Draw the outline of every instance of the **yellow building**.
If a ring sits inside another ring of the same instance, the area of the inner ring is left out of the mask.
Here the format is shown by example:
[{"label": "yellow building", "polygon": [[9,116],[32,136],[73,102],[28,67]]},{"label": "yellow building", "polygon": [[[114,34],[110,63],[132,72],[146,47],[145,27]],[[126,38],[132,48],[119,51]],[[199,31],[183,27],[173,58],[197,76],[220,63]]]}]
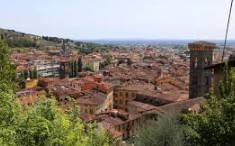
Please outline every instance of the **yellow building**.
[{"label": "yellow building", "polygon": [[38,79],[33,79],[29,80],[26,80],[25,84],[25,88],[28,89],[35,88],[38,84]]}]

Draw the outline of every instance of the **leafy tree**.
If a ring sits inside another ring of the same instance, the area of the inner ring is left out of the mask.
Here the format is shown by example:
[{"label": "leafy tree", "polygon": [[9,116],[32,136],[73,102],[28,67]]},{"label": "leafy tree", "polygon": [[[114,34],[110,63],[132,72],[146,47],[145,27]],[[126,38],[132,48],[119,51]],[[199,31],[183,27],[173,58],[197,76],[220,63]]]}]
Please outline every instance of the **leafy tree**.
[{"label": "leafy tree", "polygon": [[78,69],[78,67],[76,59],[73,63],[74,69],[74,77],[78,76],[77,75]]},{"label": "leafy tree", "polygon": [[27,115],[20,121],[19,125],[16,130],[17,139],[16,141],[17,145],[22,146],[28,145],[31,146],[43,146],[41,145],[50,146],[73,146],[71,145],[78,146],[92,146],[93,141],[96,140],[101,143],[93,145],[102,146],[107,145],[109,140],[104,133],[99,133],[91,128],[84,132],[85,126],[81,121],[81,120],[76,117],[72,120],[69,116],[65,114],[57,108],[55,100],[49,99],[45,101],[42,100],[30,107],[29,107]]},{"label": "leafy tree", "polygon": [[183,115],[182,120],[183,123],[190,128],[190,131],[185,133],[189,145],[193,145],[207,146],[211,145],[218,146],[230,146],[235,145],[235,92],[234,94],[235,88],[235,81],[232,77],[232,72],[227,66],[225,69],[224,79],[220,86],[221,92],[219,97],[210,92],[210,94],[206,102],[202,106],[200,112],[196,114],[194,113],[190,113]]},{"label": "leafy tree", "polygon": [[224,98],[231,97],[231,96],[235,97],[234,94],[235,96],[235,83],[234,74],[235,76],[234,70],[230,69],[226,64],[224,71],[224,80],[223,80],[221,85],[220,86],[220,93],[222,98]]},{"label": "leafy tree", "polygon": [[23,75],[24,73],[24,77],[26,80],[29,76],[29,71],[28,70],[24,70]]},{"label": "leafy tree", "polygon": [[32,75],[34,79],[37,79],[38,77],[38,73],[36,67],[35,67],[32,72]]},{"label": "leafy tree", "polygon": [[71,62],[69,62],[69,77],[73,77],[73,63]]},{"label": "leafy tree", "polygon": [[4,38],[4,34],[1,34],[0,40],[3,40]]},{"label": "leafy tree", "polygon": [[15,129],[17,126],[18,122],[21,117],[21,110],[19,104],[16,103],[15,100],[9,90],[7,94],[7,92],[0,92],[0,145],[7,146],[16,146],[15,140]]},{"label": "leafy tree", "polygon": [[33,40],[22,37],[18,37],[20,38],[6,39],[6,43],[7,43],[9,47],[37,47],[36,42],[33,41]]},{"label": "leafy tree", "polygon": [[33,79],[33,71],[31,70],[29,70],[29,75],[30,79]]},{"label": "leafy tree", "polygon": [[183,141],[183,131],[180,125],[176,119],[169,117],[162,117],[157,120],[159,121],[152,121],[148,122],[147,126],[143,127],[138,133],[136,140],[136,145],[139,146],[182,146],[184,142]]},{"label": "leafy tree", "polygon": [[13,89],[15,88],[15,84],[14,83],[16,80],[16,73],[15,69],[16,67],[10,62],[9,57],[9,50],[3,41],[0,40],[0,92],[5,90],[7,88],[5,87],[6,85],[11,86],[9,87]]},{"label": "leafy tree", "polygon": [[85,71],[93,71],[93,69],[92,64],[87,64],[84,68]]},{"label": "leafy tree", "polygon": [[78,64],[78,72],[82,72],[82,59],[80,57],[78,60],[77,66]]},{"label": "leafy tree", "polygon": [[21,114],[19,111],[20,111],[20,106],[15,101],[15,99],[13,95],[15,88],[16,87],[14,83],[16,77],[15,68],[10,62],[9,58],[8,49],[4,42],[0,40],[0,145],[7,146],[15,145],[14,139],[15,140],[14,134],[15,136],[15,125],[17,125],[19,119]]},{"label": "leafy tree", "polygon": [[105,61],[100,64],[100,68],[103,68],[108,65],[112,63],[112,57],[111,56],[107,56],[105,60]]}]

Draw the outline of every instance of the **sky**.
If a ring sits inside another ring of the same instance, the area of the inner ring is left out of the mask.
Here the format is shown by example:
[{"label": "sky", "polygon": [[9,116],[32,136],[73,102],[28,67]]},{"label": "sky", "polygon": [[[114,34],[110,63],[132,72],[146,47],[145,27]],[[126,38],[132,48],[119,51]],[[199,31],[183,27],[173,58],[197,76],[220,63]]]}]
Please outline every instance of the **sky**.
[{"label": "sky", "polygon": [[[218,39],[224,39],[226,25],[230,3],[230,0],[0,0],[0,28],[12,29],[23,32],[47,36],[55,36],[80,40],[99,39],[182,39],[205,39],[209,40]],[[234,8],[230,28],[229,39],[235,39],[235,6]]]}]

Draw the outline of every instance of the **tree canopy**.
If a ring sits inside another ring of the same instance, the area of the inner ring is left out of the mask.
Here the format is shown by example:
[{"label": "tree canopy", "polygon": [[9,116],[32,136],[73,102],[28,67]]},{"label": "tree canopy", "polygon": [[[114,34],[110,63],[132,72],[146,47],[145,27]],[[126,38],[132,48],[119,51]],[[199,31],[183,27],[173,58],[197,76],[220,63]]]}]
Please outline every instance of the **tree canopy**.
[{"label": "tree canopy", "polygon": [[156,121],[149,121],[147,125],[140,129],[140,130],[138,133],[136,140],[136,145],[139,146],[181,146],[184,144],[183,133],[182,127],[178,124],[178,122],[175,118],[167,116],[163,116],[165,117],[161,117]]}]

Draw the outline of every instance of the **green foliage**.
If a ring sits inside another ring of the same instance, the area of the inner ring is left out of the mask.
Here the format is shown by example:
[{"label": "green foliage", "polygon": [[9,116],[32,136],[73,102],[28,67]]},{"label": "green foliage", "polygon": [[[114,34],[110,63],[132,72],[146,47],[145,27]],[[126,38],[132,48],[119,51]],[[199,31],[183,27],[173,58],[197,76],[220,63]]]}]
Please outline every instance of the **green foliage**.
[{"label": "green foliage", "polygon": [[97,52],[108,52],[106,51],[110,50],[111,47],[106,45],[104,45],[93,43],[78,43],[76,44],[81,46],[76,48],[79,49],[77,50],[81,53],[90,54],[88,53]]},{"label": "green foliage", "polygon": [[[57,43],[61,43],[62,40],[60,38],[54,37],[42,36],[42,40],[43,38],[44,40],[53,42]],[[66,41],[65,39],[64,41]]]},{"label": "green foliage", "polygon": [[226,64],[224,71],[224,79],[221,84],[220,86],[220,90],[221,98],[231,97],[231,96],[235,97],[235,85],[234,74],[231,69],[230,70]]},{"label": "green foliage", "polygon": [[37,47],[37,46],[36,42],[30,39],[24,38],[15,38],[13,39],[6,39],[6,43],[7,43],[9,47],[27,47],[25,48],[30,47]]},{"label": "green foliage", "polygon": [[91,64],[87,64],[84,68],[85,71],[93,71],[93,68]]},{"label": "green foliage", "polygon": [[38,73],[36,68],[34,68],[32,72],[32,77],[33,79],[37,79],[38,77]]},{"label": "green foliage", "polygon": [[136,145],[139,146],[182,146],[183,144],[183,131],[181,127],[178,123],[176,119],[169,117],[162,117],[156,121],[151,121],[145,125],[149,125],[144,127],[138,132],[138,134],[136,140]]},{"label": "green foliage", "polygon": [[100,64],[100,68],[104,68],[106,66],[111,64],[112,62],[112,57],[111,56],[107,56],[105,60],[105,61]]},{"label": "green foliage", "polygon": [[82,72],[82,60],[83,59],[79,58],[77,63],[78,67],[78,72]]},{"label": "green foliage", "polygon": [[75,78],[78,74],[78,66],[77,61],[74,61],[73,64],[74,70],[73,68],[74,72],[74,76]]},{"label": "green foliage", "polygon": [[[73,109],[69,115],[66,114],[59,109],[56,104],[55,100],[51,99],[45,100],[41,100],[36,103],[28,108],[24,109],[24,113],[20,108],[20,105],[15,102],[13,98],[12,99],[9,93],[4,95],[0,94],[1,100],[0,104],[1,104],[0,117],[1,122],[0,125],[1,129],[0,136],[0,144],[19,146],[69,146],[104,146],[109,144],[110,140],[107,135],[103,132],[94,130],[92,124],[87,126],[83,124],[81,120],[77,116],[77,110]],[[74,116],[68,116],[72,114]]]},{"label": "green foliage", "polygon": [[234,86],[235,81],[231,77],[231,71],[226,66],[225,70],[224,79],[220,87],[221,91],[220,96],[216,96],[211,92],[208,99],[202,106],[200,112],[196,114],[194,113],[190,113],[183,115],[182,120],[183,123],[190,128],[190,131],[185,133],[189,145],[212,146],[210,145],[219,146],[231,146],[235,145],[235,96],[234,92],[235,90]]},{"label": "green foliage", "polygon": [[31,146],[43,146],[41,145],[50,146],[55,146],[53,145],[60,146],[92,146],[93,140],[97,140],[101,143],[96,146],[103,146],[108,143],[108,139],[104,133],[99,133],[91,129],[84,131],[86,128],[84,124],[82,124],[81,120],[77,118],[73,120],[67,115],[60,111],[56,105],[55,100],[50,99],[46,101],[40,101],[33,106],[29,107],[27,115],[21,119],[20,123],[16,130],[16,141],[17,145],[22,146],[28,145]]},{"label": "green foliage", "polygon": [[26,79],[29,77],[29,71],[28,70],[24,70],[23,75],[25,80]]},{"label": "green foliage", "polygon": [[73,62],[69,62],[69,77],[73,77],[74,70],[73,69]]},{"label": "green foliage", "polygon": [[13,89],[15,88],[14,83],[16,80],[16,73],[15,69],[16,67],[12,64],[11,63],[9,59],[9,50],[3,41],[0,40],[0,92],[3,91],[7,91],[5,86],[7,85],[10,86],[11,89]]},{"label": "green foliage", "polygon": [[22,47],[24,48],[20,48],[16,47],[18,48],[11,48],[10,50],[11,52],[15,51],[19,53],[26,53],[32,50],[30,49],[32,48],[28,48]]},{"label": "green foliage", "polygon": [[79,69],[80,65],[78,61],[74,60],[76,61],[71,61],[69,64],[69,75],[70,77],[74,77],[78,76]]}]

